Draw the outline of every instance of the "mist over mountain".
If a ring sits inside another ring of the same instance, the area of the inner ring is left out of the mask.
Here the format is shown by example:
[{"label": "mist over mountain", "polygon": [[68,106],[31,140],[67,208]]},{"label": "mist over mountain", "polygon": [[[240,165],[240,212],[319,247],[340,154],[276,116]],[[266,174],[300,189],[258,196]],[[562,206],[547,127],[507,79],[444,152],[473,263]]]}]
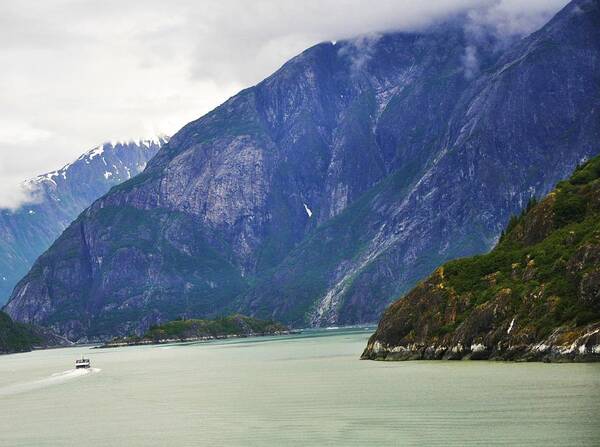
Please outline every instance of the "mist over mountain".
[{"label": "mist over mountain", "polygon": [[15,320],[49,326],[70,338],[83,340],[144,331],[149,325],[181,316],[208,317],[235,310],[300,326],[374,321],[388,304],[447,259],[489,251],[509,217],[520,210],[532,196],[544,195],[580,162],[600,152],[600,88],[600,2],[579,0],[570,3],[541,29],[522,39],[467,27],[463,17],[414,33],[390,33],[316,45],[300,54],[263,82],[238,94],[208,114],[180,129],[149,163],[143,173],[113,189],[83,212],[39,259],[15,289],[5,310]]},{"label": "mist over mountain", "polygon": [[81,150],[105,139],[117,139],[132,135],[146,136],[163,133],[171,135],[191,120],[208,112],[244,87],[258,83],[295,55],[316,43],[390,31],[414,31],[452,16],[469,15],[469,29],[476,32],[482,27],[502,36],[521,36],[537,29],[566,4],[567,0],[440,0],[434,2],[407,0],[378,0],[376,7],[363,0],[326,0],[302,2],[247,1],[243,0],[214,1],[177,0],[177,8],[161,0],[129,0],[125,8],[120,2],[105,2],[101,12],[91,0],[72,8],[63,0],[51,0],[34,5],[21,2],[0,2],[4,37],[0,42],[0,55],[11,62],[0,74],[3,108],[0,115],[0,207],[16,207],[20,202],[18,185],[22,180],[52,169],[79,155]]}]

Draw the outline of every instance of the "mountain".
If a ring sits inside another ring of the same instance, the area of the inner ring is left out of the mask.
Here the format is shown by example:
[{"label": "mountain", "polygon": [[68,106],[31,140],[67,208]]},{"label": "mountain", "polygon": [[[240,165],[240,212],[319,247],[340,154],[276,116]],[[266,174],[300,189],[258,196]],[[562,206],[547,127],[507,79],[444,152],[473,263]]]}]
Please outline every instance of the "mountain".
[{"label": "mountain", "polygon": [[[363,321],[376,321],[393,296],[401,295],[446,260],[487,251],[492,247],[509,216],[520,210],[531,196],[540,196],[548,192],[557,181],[567,176],[579,162],[599,152],[600,120],[599,111],[600,90],[588,86],[597,85],[600,74],[600,3],[583,1],[571,3],[539,31],[508,47],[490,66],[481,64],[480,73],[458,97],[450,97],[451,113],[441,107],[443,99],[454,91],[449,80],[454,72],[437,67],[429,72],[431,78],[422,88],[433,91],[429,104],[413,103],[401,93],[392,99],[388,107],[392,120],[389,125],[402,136],[413,135],[414,141],[424,141],[424,147],[406,151],[409,143],[397,137],[393,145],[399,152],[399,166],[340,215],[320,227],[314,236],[304,241],[266,281],[250,293],[250,309],[274,309],[286,315],[290,306],[302,312],[308,307],[311,324],[345,324]],[[410,111],[415,114],[414,126],[407,129],[400,125]],[[381,122],[375,133],[380,142],[387,141],[385,128]],[[427,129],[437,111],[442,127]],[[400,104],[408,109],[394,110]],[[423,162],[415,157],[427,156]]]},{"label": "mountain", "polygon": [[77,216],[81,212],[95,200],[106,193],[111,187],[129,179],[143,170],[147,162],[167,140],[162,137],[152,140],[144,140],[136,142],[126,142],[106,143],[91,150],[81,156],[75,161],[58,170],[37,177],[24,182],[27,189],[34,192],[34,200],[16,210],[0,209],[0,304],[5,303],[17,282],[26,274],[36,260]]},{"label": "mountain", "polygon": [[489,254],[451,261],[438,269],[427,279],[387,309],[363,354],[364,359],[406,360],[411,359],[450,359],[553,360],[600,361],[600,157],[596,157],[575,171],[570,180],[562,182],[540,203],[532,203],[524,214],[511,220],[498,245]]},{"label": "mountain", "polygon": [[142,174],[116,187],[89,207],[73,222],[16,287],[5,309],[15,320],[46,325],[75,340],[102,339],[134,332],[141,334],[152,324],[181,317],[208,317],[235,312],[301,325],[323,325],[375,321],[388,304],[445,261],[490,250],[509,217],[524,207],[530,197],[546,194],[580,162],[600,152],[600,89],[592,88],[600,78],[600,2],[575,0],[538,31],[515,42],[498,41],[494,35],[472,37],[465,29],[467,18],[457,18],[421,32],[391,34],[316,45],[297,56],[264,81],[239,93],[211,112],[181,129],[152,159]]}]

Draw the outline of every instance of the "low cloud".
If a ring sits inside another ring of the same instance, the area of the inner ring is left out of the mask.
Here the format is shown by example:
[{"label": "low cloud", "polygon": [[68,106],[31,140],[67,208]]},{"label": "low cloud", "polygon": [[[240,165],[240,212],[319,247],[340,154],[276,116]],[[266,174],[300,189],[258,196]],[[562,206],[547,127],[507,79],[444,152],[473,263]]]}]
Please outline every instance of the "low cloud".
[{"label": "low cloud", "polygon": [[372,57],[375,49],[375,45],[381,37],[381,34],[373,33],[364,34],[350,40],[349,45],[346,45],[340,48],[338,52],[338,56],[347,58],[350,62],[350,68],[353,74],[356,75],[361,72]]},{"label": "low cloud", "polygon": [[569,2],[561,0],[527,0],[527,3],[520,0],[496,0],[481,8],[476,8],[469,11],[469,15],[472,26],[477,27],[485,27],[493,30],[498,37],[510,37],[527,35],[538,29],[546,23],[560,8]]},{"label": "low cloud", "polygon": [[354,69],[360,69],[370,56],[369,45],[374,37],[387,31],[414,31],[453,15],[468,15],[470,22],[468,31],[473,37],[473,50],[465,50],[465,64],[476,69],[476,36],[483,29],[491,28],[499,35],[515,36],[533,31],[565,4],[566,0],[438,0],[431,2],[415,0],[308,0],[301,2],[269,0],[176,0],[168,2],[161,0],[104,0],[100,4],[94,0],[46,0],[42,2],[0,2],[0,55],[4,63],[0,78],[0,207],[17,206],[24,197],[19,185],[23,179],[58,168],[88,149],[105,140],[144,137],[159,133],[172,134],[187,122],[202,115],[242,88],[255,84],[281,66],[287,59],[317,42],[364,36],[357,40],[356,51],[350,55]]},{"label": "low cloud", "polygon": [[31,184],[27,182],[16,183],[17,186],[10,188],[6,188],[0,189],[0,203],[2,203],[2,209],[13,212],[26,205],[39,203],[41,196],[41,191]]}]

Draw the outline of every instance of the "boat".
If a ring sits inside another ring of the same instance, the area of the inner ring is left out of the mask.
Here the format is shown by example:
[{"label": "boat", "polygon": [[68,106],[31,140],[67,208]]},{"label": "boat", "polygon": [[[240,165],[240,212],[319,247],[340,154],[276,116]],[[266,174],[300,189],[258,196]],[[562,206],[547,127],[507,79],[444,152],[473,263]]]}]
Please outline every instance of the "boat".
[{"label": "boat", "polygon": [[91,364],[90,363],[90,359],[88,358],[84,358],[82,355],[82,358],[75,361],[75,368],[78,369],[86,369],[90,368]]}]

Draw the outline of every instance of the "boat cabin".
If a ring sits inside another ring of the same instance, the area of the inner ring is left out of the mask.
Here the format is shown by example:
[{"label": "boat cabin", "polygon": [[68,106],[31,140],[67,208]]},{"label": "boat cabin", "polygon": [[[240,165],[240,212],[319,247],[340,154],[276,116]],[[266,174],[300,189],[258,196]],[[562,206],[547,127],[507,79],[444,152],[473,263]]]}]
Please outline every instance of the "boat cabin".
[{"label": "boat cabin", "polygon": [[76,369],[89,368],[90,368],[90,360],[87,358],[82,357],[81,359],[76,360],[75,367],[76,365]]}]

